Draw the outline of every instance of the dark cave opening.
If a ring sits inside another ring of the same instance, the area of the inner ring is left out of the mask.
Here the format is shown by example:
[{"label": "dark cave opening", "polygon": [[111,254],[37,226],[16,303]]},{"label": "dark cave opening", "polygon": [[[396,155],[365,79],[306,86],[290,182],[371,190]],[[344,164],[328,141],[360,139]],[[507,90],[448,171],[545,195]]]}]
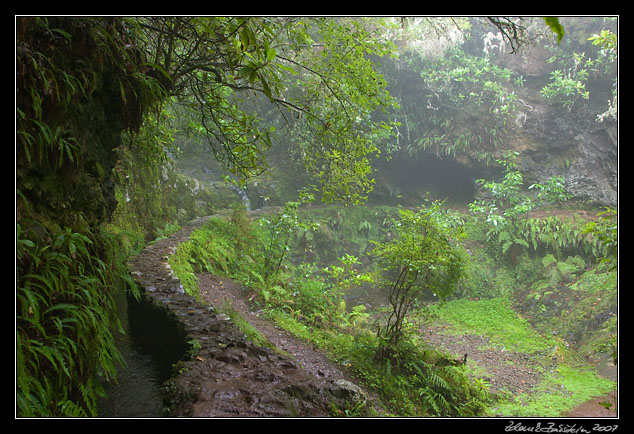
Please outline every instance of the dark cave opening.
[{"label": "dark cave opening", "polygon": [[481,176],[476,169],[460,163],[453,158],[446,156],[441,158],[431,153],[424,153],[415,158],[410,158],[401,156],[393,158],[384,170],[379,170],[375,191],[382,202],[390,202],[394,201],[410,205],[419,205],[422,199],[442,200],[446,199],[449,204],[465,204],[473,201],[476,190],[475,180]]}]

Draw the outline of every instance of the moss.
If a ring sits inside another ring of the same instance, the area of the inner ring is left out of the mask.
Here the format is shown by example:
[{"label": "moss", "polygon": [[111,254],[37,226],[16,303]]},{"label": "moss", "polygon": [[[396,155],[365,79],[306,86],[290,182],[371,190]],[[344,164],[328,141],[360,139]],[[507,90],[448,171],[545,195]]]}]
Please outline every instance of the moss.
[{"label": "moss", "polygon": [[[540,336],[532,327],[530,323],[515,312],[506,298],[495,298],[491,299],[474,301],[463,299],[450,301],[438,307],[436,312],[439,319],[451,323],[456,332],[461,333],[482,334],[489,337],[493,345],[502,346],[511,351],[517,351],[531,354],[551,349],[556,342],[546,337]],[[495,317],[495,321],[490,320]]]}]

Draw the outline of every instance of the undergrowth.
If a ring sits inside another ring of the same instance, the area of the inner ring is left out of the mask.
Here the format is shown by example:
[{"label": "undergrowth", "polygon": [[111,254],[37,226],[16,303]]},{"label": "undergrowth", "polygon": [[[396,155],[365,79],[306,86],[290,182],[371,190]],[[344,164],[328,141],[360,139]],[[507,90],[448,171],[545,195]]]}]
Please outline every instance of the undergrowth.
[{"label": "undergrowth", "polygon": [[291,357],[293,356],[280,349],[270,342],[268,338],[261,333],[254,327],[233,307],[231,303],[227,301],[224,305],[220,306],[219,312],[223,313],[228,316],[232,323],[236,325],[245,335],[250,341],[262,347],[269,348],[287,357]]},{"label": "undergrowth", "polygon": [[[366,386],[379,394],[387,410],[398,416],[471,416],[479,414],[485,406],[489,397],[487,391],[470,380],[463,368],[452,363],[447,356],[427,347],[422,349],[408,337],[403,339],[400,349],[381,361],[377,355],[382,342],[376,335],[369,315],[364,305],[348,306],[341,290],[364,282],[356,272],[357,258],[351,255],[343,255],[337,264],[324,268],[315,264],[293,264],[288,253],[291,244],[281,244],[282,249],[270,249],[272,239],[287,240],[291,232],[304,236],[315,225],[305,225],[294,219],[294,206],[280,211],[287,216],[271,216],[260,221],[248,221],[241,210],[236,210],[230,219],[213,218],[192,234],[188,241],[180,245],[169,260],[172,268],[190,294],[197,295],[197,283],[194,273],[205,271],[236,279],[252,292],[252,298],[274,323],[310,343],[356,374]],[[357,232],[367,232],[368,224],[356,225]],[[263,253],[270,257],[266,262],[262,260]]]},{"label": "undergrowth", "polygon": [[548,374],[538,387],[536,392],[519,394],[507,401],[501,402],[493,411],[498,414],[510,417],[559,417],[587,401],[598,396],[602,396],[614,390],[616,386],[614,382],[598,376],[592,369],[562,364],[555,371]]},{"label": "undergrowth", "polygon": [[454,329],[461,333],[486,335],[490,340],[492,345],[504,348],[508,351],[516,351],[530,354],[551,349],[556,343],[552,338],[541,336],[533,330],[529,322],[513,310],[508,299],[504,298],[494,298],[475,301],[464,299],[451,300],[436,310],[436,314],[440,320],[451,323]]},{"label": "undergrowth", "polygon": [[502,394],[486,411],[492,414],[513,417],[559,417],[589,399],[604,395],[616,388],[616,382],[600,377],[581,356],[562,339],[551,334],[541,335],[533,329],[528,321],[512,309],[507,299],[497,298],[485,300],[452,300],[436,310],[437,318],[450,326],[445,333],[484,335],[489,338],[491,347],[498,347],[510,352],[517,352],[530,355],[532,361],[544,374],[543,378],[535,389],[512,396]]},{"label": "undergrowth", "polygon": [[40,239],[49,241],[35,241],[35,234],[21,232],[21,225],[17,224],[16,353],[16,413],[22,417],[97,415],[97,398],[104,395],[101,379],[110,381],[116,378],[116,366],[123,363],[111,332],[116,328],[121,329],[113,296],[124,283],[137,295],[136,287],[127,272],[119,244],[114,237],[105,232],[74,232],[68,229],[57,234],[50,234],[40,227]]},{"label": "undergrowth", "polygon": [[[491,415],[558,415],[590,397],[598,396],[614,387],[614,383],[599,378],[561,336],[534,329],[535,318],[517,312],[513,299],[530,287],[532,294],[546,294],[549,288],[559,294],[565,285],[572,292],[597,295],[595,285],[610,279],[578,257],[551,254],[518,256],[519,263],[514,266],[496,262],[496,250],[483,248],[472,225],[469,229],[472,236],[464,242],[473,249],[467,275],[454,295],[460,297],[426,309],[419,305],[407,322],[405,337],[399,347],[383,360],[377,355],[382,343],[375,330],[383,314],[379,308],[368,312],[365,305],[351,306],[344,296],[349,290],[373,280],[361,271],[367,258],[344,253],[335,260],[326,261],[326,253],[310,255],[316,251],[342,252],[340,242],[362,255],[370,244],[368,237],[389,236],[396,222],[390,210],[357,210],[353,212],[321,209],[312,214],[302,210],[302,217],[313,224],[300,224],[294,205],[279,212],[289,214],[251,221],[237,208],[229,219],[212,218],[169,258],[173,268],[190,294],[197,294],[195,272],[206,271],[236,279],[251,293],[251,298],[276,325],[303,339],[355,373],[366,387],[377,393],[388,412],[398,416],[442,416],[455,417]],[[544,373],[544,381],[530,394],[521,394],[514,398],[490,394],[487,373],[466,369],[449,355],[430,347],[416,335],[418,321],[433,318],[451,326],[446,333],[485,335],[493,348],[530,355]],[[351,244],[340,232],[355,233]],[[282,241],[275,250],[271,248],[274,239]]]}]

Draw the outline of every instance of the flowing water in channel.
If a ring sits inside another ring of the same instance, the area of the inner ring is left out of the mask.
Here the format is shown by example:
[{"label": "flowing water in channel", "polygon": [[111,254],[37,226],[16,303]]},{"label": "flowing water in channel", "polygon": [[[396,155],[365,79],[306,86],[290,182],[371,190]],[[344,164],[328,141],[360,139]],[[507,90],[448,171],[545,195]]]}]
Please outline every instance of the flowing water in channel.
[{"label": "flowing water in channel", "polygon": [[143,348],[133,336],[128,315],[128,302],[125,295],[121,295],[117,301],[121,321],[126,334],[116,333],[115,337],[117,345],[127,365],[117,369],[117,384],[105,384],[105,390],[108,396],[99,402],[98,411],[98,417],[109,418],[144,418],[161,417],[163,406],[161,391],[161,385],[164,379],[161,368],[153,355]]}]

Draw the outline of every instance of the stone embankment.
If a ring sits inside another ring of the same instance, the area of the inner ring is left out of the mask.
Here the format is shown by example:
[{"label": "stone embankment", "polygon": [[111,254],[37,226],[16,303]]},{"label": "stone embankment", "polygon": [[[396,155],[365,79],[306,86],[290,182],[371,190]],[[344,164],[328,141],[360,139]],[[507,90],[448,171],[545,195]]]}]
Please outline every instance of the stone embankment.
[{"label": "stone embankment", "polygon": [[259,346],[248,340],[226,315],[217,312],[211,304],[200,302],[184,292],[179,280],[171,272],[167,263],[168,256],[174,252],[178,244],[187,240],[192,231],[207,219],[199,219],[168,238],[154,242],[130,261],[129,266],[132,275],[142,291],[143,318],[135,319],[150,325],[146,335],[156,335],[146,340],[152,342],[154,352],[172,354],[174,365],[172,377],[164,383],[165,397],[165,415],[169,417],[326,417],[343,414],[342,410],[356,406],[367,398],[359,387],[342,377],[322,373],[323,377],[305,369],[297,359],[269,348]]}]

